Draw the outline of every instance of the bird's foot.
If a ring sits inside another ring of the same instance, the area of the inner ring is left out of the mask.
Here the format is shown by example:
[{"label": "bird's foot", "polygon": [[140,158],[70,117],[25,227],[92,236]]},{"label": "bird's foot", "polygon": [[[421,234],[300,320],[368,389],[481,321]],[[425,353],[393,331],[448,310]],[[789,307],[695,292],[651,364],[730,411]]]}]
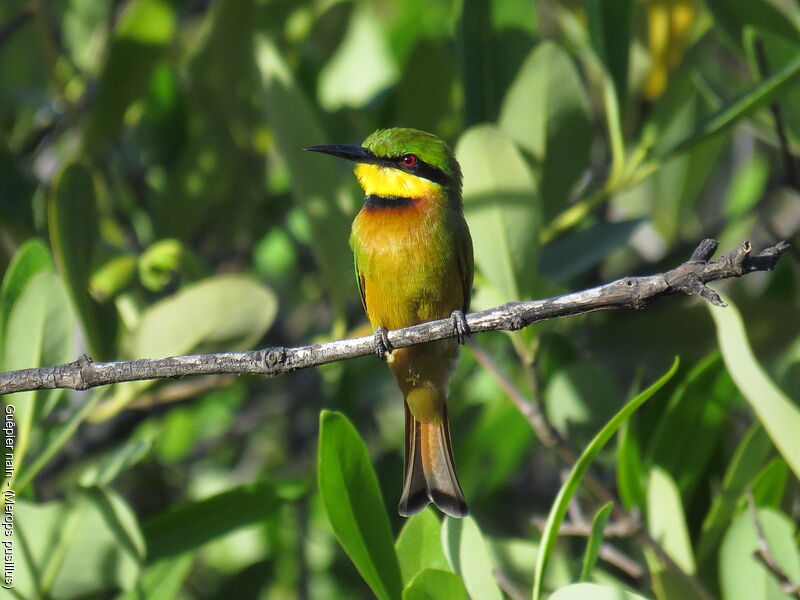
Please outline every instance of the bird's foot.
[{"label": "bird's foot", "polygon": [[460,310],[454,310],[451,314],[451,319],[453,326],[454,335],[459,345],[465,344],[466,339],[470,334],[470,330],[464,313]]},{"label": "bird's foot", "polygon": [[387,354],[391,353],[394,349],[388,338],[388,331],[382,327],[377,327],[374,333],[373,347],[377,356],[383,360],[386,360]]}]

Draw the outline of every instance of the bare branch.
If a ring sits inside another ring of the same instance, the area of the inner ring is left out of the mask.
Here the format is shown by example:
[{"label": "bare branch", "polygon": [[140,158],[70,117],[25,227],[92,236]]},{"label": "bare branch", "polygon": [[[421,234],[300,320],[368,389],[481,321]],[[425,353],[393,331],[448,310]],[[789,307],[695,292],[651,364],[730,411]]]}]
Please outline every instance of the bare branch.
[{"label": "bare branch", "polygon": [[[86,356],[67,364],[0,373],[0,395],[29,390],[63,388],[79,390],[128,381],[182,377],[191,375],[252,374],[275,376],[298,370],[362,356],[373,353],[373,337],[367,336],[292,348],[274,347],[256,351],[204,354],[99,363]],[[705,260],[713,241],[703,241],[690,260],[665,273],[640,277],[628,277],[597,287],[548,299],[525,302],[515,302],[467,315],[467,323],[472,333],[500,330],[517,330],[543,320],[577,315],[599,310],[628,307],[641,308],[658,298],[674,294],[698,295],[717,305],[724,305],[717,294],[705,285],[709,282],[740,276],[750,272],[771,270],[789,244],[783,241],[752,257],[750,242],[744,242],[739,249],[712,261]],[[388,332],[388,338],[393,348],[401,348],[454,336],[452,320],[447,318]]]}]

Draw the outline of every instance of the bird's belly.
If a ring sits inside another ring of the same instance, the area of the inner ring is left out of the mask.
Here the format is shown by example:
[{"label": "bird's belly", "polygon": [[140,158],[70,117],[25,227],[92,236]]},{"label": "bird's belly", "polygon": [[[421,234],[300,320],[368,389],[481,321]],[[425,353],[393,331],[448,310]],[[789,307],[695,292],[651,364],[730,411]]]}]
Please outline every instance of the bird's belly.
[{"label": "bird's belly", "polygon": [[387,261],[385,265],[379,261],[369,273],[363,273],[367,313],[373,326],[395,329],[422,322],[446,317],[463,303],[463,294],[456,264],[449,270],[437,264],[422,264],[417,256],[409,255],[400,260]]},{"label": "bird's belly", "polygon": [[441,248],[416,236],[398,237],[361,248],[359,262],[368,317],[373,326],[395,329],[422,322],[447,317],[453,310],[462,308],[464,295],[463,286],[454,252],[451,248]]}]

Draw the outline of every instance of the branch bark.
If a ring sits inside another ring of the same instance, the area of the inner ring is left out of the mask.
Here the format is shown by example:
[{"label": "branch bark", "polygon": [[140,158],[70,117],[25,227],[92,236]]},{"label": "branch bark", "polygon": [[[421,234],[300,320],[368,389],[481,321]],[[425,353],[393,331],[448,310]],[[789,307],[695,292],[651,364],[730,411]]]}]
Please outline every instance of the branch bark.
[{"label": "branch bark", "polygon": [[[782,241],[753,256],[750,242],[745,242],[736,250],[711,261],[719,242],[707,239],[701,242],[688,261],[669,271],[655,275],[623,278],[594,288],[541,300],[508,303],[494,308],[469,314],[466,318],[471,333],[500,330],[518,330],[540,321],[583,314],[594,311],[626,307],[640,309],[661,297],[677,294],[697,295],[718,306],[726,305],[706,283],[739,276],[755,271],[772,270],[781,254],[789,248],[789,243]],[[273,347],[255,351],[202,354],[99,363],[85,355],[72,363],[0,373],[0,395],[32,390],[60,388],[83,390],[103,385],[140,380],[183,377],[191,375],[256,374],[273,377],[298,370],[371,354],[374,350],[373,336],[367,336],[295,348]],[[452,320],[448,318],[387,332],[392,348],[401,348],[454,336]]]}]

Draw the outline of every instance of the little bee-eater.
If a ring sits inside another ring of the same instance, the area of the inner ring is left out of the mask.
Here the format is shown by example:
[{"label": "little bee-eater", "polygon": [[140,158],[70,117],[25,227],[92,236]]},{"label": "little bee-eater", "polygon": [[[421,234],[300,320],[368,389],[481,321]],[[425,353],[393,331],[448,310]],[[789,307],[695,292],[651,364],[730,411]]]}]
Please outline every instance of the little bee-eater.
[{"label": "little bee-eater", "polygon": [[[464,517],[469,512],[455,471],[446,406],[449,384],[467,328],[464,313],[468,310],[473,279],[473,253],[471,237],[463,215],[460,168],[451,149],[438,137],[415,129],[397,128],[375,131],[360,146],[324,145],[306,149],[355,161],[355,174],[367,197],[354,221],[350,240],[363,307],[375,331],[376,352],[384,356],[404,396],[406,416],[404,482],[398,509],[402,516],[414,515],[432,501],[441,511],[454,517]],[[455,338],[393,350],[385,333],[389,330],[449,317],[453,320]]]}]

